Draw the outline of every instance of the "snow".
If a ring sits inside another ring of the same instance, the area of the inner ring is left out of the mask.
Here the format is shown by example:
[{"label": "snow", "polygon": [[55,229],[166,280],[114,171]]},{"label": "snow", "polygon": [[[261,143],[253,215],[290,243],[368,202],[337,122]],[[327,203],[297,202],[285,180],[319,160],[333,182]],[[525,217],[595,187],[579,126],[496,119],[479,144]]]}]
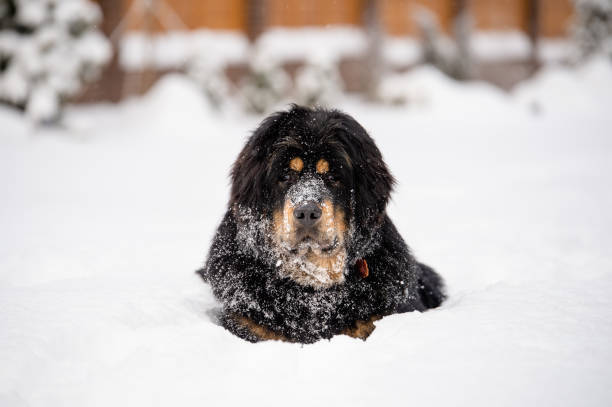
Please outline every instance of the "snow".
[{"label": "snow", "polygon": [[[144,68],[181,69],[195,60],[204,60],[215,68],[232,63],[245,63],[252,57],[254,66],[276,66],[295,61],[327,66],[334,64],[345,58],[360,58],[366,54],[368,42],[366,33],[357,27],[349,26],[327,26],[292,28],[274,27],[266,30],[252,46],[244,34],[232,31],[206,30],[184,31],[174,30],[159,34],[149,35],[137,31],[131,32],[122,37],[120,47],[120,63],[126,70],[139,70]],[[513,59],[521,60],[530,57],[531,45],[527,35],[518,31],[477,31],[473,33],[470,44],[471,52],[479,61],[495,61]],[[391,36],[385,35],[382,44],[382,56],[389,67],[403,68],[419,63],[422,58],[422,48],[418,38],[411,36]],[[545,62],[554,62],[568,58],[572,48],[568,39],[544,39],[540,45],[540,51]],[[451,47],[450,42],[446,39],[446,47]]]},{"label": "snow", "polygon": [[608,79],[610,75],[609,61],[597,58],[588,63],[570,74],[567,69],[560,66],[551,65],[538,73],[535,78],[518,86],[514,91],[514,95],[524,104],[528,104],[545,114],[569,115],[583,117],[601,117],[609,106],[608,96],[612,90],[612,86]]},{"label": "snow", "polygon": [[457,84],[426,67],[398,79],[408,94],[416,85],[424,103],[399,106],[372,105],[346,97],[338,103],[372,133],[399,183],[388,213],[419,259],[435,267],[447,281],[449,298],[437,311],[386,316],[366,342],[343,336],[305,346],[275,342],[253,344],[240,340],[212,322],[211,311],[216,305],[210,291],[193,272],[201,265],[213,234],[224,212],[229,188],[226,176],[245,139],[261,118],[212,109],[192,84],[182,76],[165,77],[147,96],[120,104],[69,108],[62,128],[33,128],[13,110],[0,108],[0,318],[0,406],[204,405],[316,405],[320,404],[395,405],[609,405],[612,401],[609,378],[612,373],[612,233],[612,141],[611,137],[612,67],[605,60],[595,60],[575,71],[559,68],[547,69],[509,95],[479,83]]},{"label": "snow", "polygon": [[477,115],[482,112],[484,103],[487,107],[487,114],[506,114],[510,101],[505,98],[503,91],[489,84],[482,82],[475,82],[467,83],[454,81],[439,71],[428,66],[420,66],[406,73],[389,75],[383,79],[378,91],[380,98],[387,103],[396,104],[406,104],[416,109],[438,112],[446,117],[462,117],[466,115]]},{"label": "snow", "polygon": [[356,27],[348,26],[327,26],[323,28],[315,27],[302,27],[298,29],[282,28],[273,28],[266,31],[258,38],[255,47],[254,53],[257,60],[256,64],[263,63],[281,64],[285,62],[300,61],[311,61],[325,63],[334,63],[343,58],[362,56],[367,49],[367,37],[364,31]]},{"label": "snow", "polygon": [[[54,18],[59,22],[68,25],[77,21],[83,21],[84,23],[93,25],[102,20],[102,13],[98,5],[92,2],[77,0],[63,0],[56,3],[53,8]],[[43,10],[45,9],[39,6]]]},{"label": "snow", "polygon": [[518,31],[511,31],[478,31],[474,32],[470,39],[470,47],[473,54],[476,59],[482,61],[515,60],[527,59],[530,55],[531,49],[531,45],[529,39],[525,33]]},{"label": "snow", "polygon": [[422,48],[420,43],[415,37],[405,36],[386,36],[383,41],[382,52],[385,60],[391,67],[403,67],[413,65],[419,63],[422,59]]},{"label": "snow", "polygon": [[59,110],[59,106],[60,104],[58,96],[52,88],[47,86],[39,86],[31,92],[30,99],[26,111],[29,116],[35,121],[40,122],[55,116]]},{"label": "snow", "polygon": [[128,33],[122,37],[120,48],[120,63],[126,70],[137,70],[150,67],[162,69],[173,69],[182,68],[194,60],[205,60],[215,67],[233,63],[246,63],[250,56],[254,58],[253,65],[260,67],[277,66],[287,62],[303,61],[327,65],[338,62],[341,58],[362,56],[366,49],[367,41],[365,33],[357,27],[345,26],[329,26],[324,28],[314,27],[306,27],[297,29],[283,28],[270,28],[260,35],[254,45],[250,45],[246,35],[236,31],[204,30],[184,31],[176,30],[154,35],[148,35],[137,31]]},{"label": "snow", "polygon": [[17,20],[20,22],[29,26],[36,26],[44,22],[47,16],[47,12],[44,7],[41,7],[39,1],[24,1],[19,1],[19,8],[17,11]]},{"label": "snow", "polygon": [[173,69],[179,69],[184,67],[195,60],[205,59],[210,66],[217,67],[227,64],[245,62],[247,58],[249,45],[248,40],[244,34],[231,31],[198,29],[200,30],[184,31],[176,30],[154,35],[148,35],[137,31],[128,33],[122,37],[120,45],[120,63],[126,70],[138,70],[146,68]]},{"label": "snow", "polygon": [[545,37],[538,40],[538,56],[541,61],[548,64],[569,61],[577,52],[574,42],[567,38],[547,38]]}]

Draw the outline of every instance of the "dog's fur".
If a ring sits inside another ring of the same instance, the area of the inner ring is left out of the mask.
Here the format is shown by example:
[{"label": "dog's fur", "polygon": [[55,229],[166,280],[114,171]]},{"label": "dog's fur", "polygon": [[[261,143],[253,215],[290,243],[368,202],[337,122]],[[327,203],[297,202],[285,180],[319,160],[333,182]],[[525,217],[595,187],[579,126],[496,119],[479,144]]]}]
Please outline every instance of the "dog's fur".
[{"label": "dog's fur", "polygon": [[[352,117],[336,110],[312,109],[293,105],[288,111],[279,112],[265,119],[248,140],[233,167],[231,195],[228,209],[217,231],[204,268],[197,272],[212,286],[214,294],[223,307],[219,317],[222,324],[233,333],[249,341],[272,339],[309,343],[341,333],[364,339],[374,330],[373,321],[393,313],[427,309],[439,306],[444,298],[442,280],[432,269],[416,261],[386,213],[386,207],[394,182],[372,138]],[[304,207],[305,203],[315,203],[320,210],[320,217],[314,227],[304,227],[295,211]]]}]

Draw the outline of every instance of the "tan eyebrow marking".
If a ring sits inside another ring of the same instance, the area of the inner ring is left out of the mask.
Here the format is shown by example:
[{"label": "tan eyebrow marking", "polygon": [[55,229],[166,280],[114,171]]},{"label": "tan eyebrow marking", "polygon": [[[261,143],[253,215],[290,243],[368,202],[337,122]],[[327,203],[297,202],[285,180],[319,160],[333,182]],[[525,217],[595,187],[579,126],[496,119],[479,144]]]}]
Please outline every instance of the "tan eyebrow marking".
[{"label": "tan eyebrow marking", "polygon": [[301,172],[304,166],[304,164],[301,158],[299,157],[295,157],[290,161],[289,166],[292,170],[299,172]]},{"label": "tan eyebrow marking", "polygon": [[329,164],[325,159],[321,159],[317,162],[316,167],[316,172],[320,174],[324,174],[328,172],[329,170]]}]

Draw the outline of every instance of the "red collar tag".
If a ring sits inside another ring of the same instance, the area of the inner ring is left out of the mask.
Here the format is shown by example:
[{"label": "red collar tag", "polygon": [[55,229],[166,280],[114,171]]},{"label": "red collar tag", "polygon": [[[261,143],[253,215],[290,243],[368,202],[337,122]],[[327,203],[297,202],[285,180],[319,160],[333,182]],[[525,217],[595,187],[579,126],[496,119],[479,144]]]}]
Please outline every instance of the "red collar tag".
[{"label": "red collar tag", "polygon": [[367,263],[365,259],[358,259],[356,263],[356,268],[359,274],[362,278],[365,278],[369,276],[369,268]]}]

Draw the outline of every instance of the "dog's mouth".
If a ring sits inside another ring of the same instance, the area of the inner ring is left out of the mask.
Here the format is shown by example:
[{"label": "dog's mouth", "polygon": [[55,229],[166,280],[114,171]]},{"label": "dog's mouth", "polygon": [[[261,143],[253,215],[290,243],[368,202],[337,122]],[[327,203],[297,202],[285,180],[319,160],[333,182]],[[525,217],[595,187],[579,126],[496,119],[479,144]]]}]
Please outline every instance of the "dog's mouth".
[{"label": "dog's mouth", "polygon": [[287,250],[281,253],[277,267],[281,275],[288,277],[300,284],[310,286],[318,289],[327,287],[344,282],[344,275],[346,255],[346,251],[341,239],[336,236],[330,241],[321,241],[309,236],[303,238],[295,245],[291,247],[285,247]]},{"label": "dog's mouth", "polygon": [[298,244],[288,250],[290,254],[302,256],[307,254],[311,252],[317,255],[324,256],[330,256],[334,254],[340,246],[339,239],[335,236],[331,242],[320,242],[314,238],[310,236],[306,236],[302,238]]}]

